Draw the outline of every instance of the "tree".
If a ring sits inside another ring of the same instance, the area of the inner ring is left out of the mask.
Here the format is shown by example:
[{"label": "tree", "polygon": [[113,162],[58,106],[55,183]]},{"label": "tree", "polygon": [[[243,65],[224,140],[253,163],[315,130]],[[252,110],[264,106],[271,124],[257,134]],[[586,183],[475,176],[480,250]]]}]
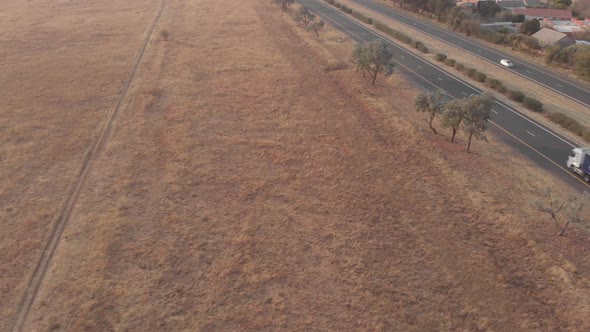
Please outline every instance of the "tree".
[{"label": "tree", "polygon": [[323,28],[325,24],[326,23],[322,20],[314,19],[315,20],[311,21],[307,27],[308,32],[309,31],[313,31],[315,32],[317,37],[319,37],[319,30]]},{"label": "tree", "polygon": [[487,123],[490,118],[491,109],[495,101],[495,97],[485,94],[480,95],[471,95],[466,102],[466,110],[462,122],[462,129],[468,136],[468,141],[466,150],[469,154],[472,137],[474,137],[479,140],[488,140],[484,134],[484,133],[487,128]]},{"label": "tree", "polygon": [[561,48],[559,45],[552,45],[545,50],[544,60],[546,64],[549,64],[560,54]]},{"label": "tree", "polygon": [[291,5],[295,3],[295,0],[273,0],[273,2],[279,5],[285,10]]},{"label": "tree", "polygon": [[298,12],[294,18],[295,22],[301,23],[306,27],[307,27],[309,23],[313,21],[315,19],[315,15],[311,13],[307,7],[303,6],[301,7],[300,7]]},{"label": "tree", "polygon": [[590,80],[590,46],[586,45],[581,45],[578,50],[575,54],[575,74],[581,78],[586,80]]},{"label": "tree", "polygon": [[382,71],[386,76],[393,74],[393,65],[390,61],[394,54],[389,50],[384,42],[380,40],[376,40],[362,45],[356,45],[352,53],[351,61],[355,64],[357,71],[362,70],[364,77],[367,72],[372,78],[372,84],[374,86],[377,75]]},{"label": "tree", "polygon": [[453,30],[454,31],[461,26],[461,25],[463,21],[467,16],[463,10],[459,7],[453,7],[448,11],[447,16],[447,23]]},{"label": "tree", "polygon": [[443,113],[445,103],[444,102],[444,98],[445,94],[443,90],[438,90],[435,92],[426,94],[421,92],[416,96],[414,104],[416,112],[425,112],[429,114],[429,118],[428,123],[430,128],[434,134],[438,134],[436,130],[433,126],[432,123],[437,114]]},{"label": "tree", "polygon": [[[542,198],[529,203],[532,207],[541,212],[549,214],[559,232],[558,231],[558,236],[562,236],[565,232],[571,223],[582,223],[585,219],[583,212],[584,206],[588,203],[590,195],[586,191],[580,196],[570,194],[565,199],[557,197],[552,187],[547,186],[540,191],[539,194]],[[564,218],[560,218],[562,211],[565,215]]]},{"label": "tree", "polygon": [[532,19],[530,20],[525,20],[520,26],[520,32],[529,36],[539,31],[540,29],[540,21],[536,19]]},{"label": "tree", "polygon": [[508,41],[511,46],[513,50],[520,50],[532,53],[537,50],[542,49],[537,39],[533,37],[527,35],[521,34],[511,34]]},{"label": "tree", "polygon": [[480,32],[480,21],[477,19],[467,19],[469,20],[464,20],[461,25],[460,28],[461,31],[465,32],[466,36],[475,35],[473,36],[478,36]]},{"label": "tree", "polygon": [[450,128],[452,131],[452,135],[450,141],[452,143],[458,130],[460,127],[464,117],[465,116],[466,104],[467,99],[463,99],[459,100],[455,100],[446,104],[443,111],[442,117],[441,126],[445,128]]},{"label": "tree", "polygon": [[577,17],[590,17],[590,0],[576,0],[573,5],[572,8],[572,13]]},{"label": "tree", "polygon": [[501,8],[495,2],[485,1],[481,1],[477,2],[477,10],[480,16],[481,17],[487,19],[494,17],[497,13],[501,11]]}]

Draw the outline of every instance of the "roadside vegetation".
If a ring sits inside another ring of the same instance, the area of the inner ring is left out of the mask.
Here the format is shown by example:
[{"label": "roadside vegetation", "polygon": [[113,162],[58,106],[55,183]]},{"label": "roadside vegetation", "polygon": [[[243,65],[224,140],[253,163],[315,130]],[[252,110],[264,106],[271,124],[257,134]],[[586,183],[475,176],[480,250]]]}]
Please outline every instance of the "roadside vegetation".
[{"label": "roadside vegetation", "polygon": [[[562,49],[555,45],[545,50],[532,35],[541,29],[541,22],[536,19],[527,20],[523,14],[514,14],[503,11],[496,3],[488,2],[480,2],[478,6],[472,10],[456,6],[455,1],[443,0],[391,0],[394,6],[435,20],[440,23],[446,24],[451,30],[461,32],[468,36],[473,36],[495,44],[508,46],[512,49],[535,56],[544,56],[548,64],[552,62],[566,68],[572,69],[575,74],[581,79],[590,82],[590,45],[574,45]],[[570,0],[550,1],[550,7],[561,9],[571,8],[574,16],[583,19],[590,16],[590,0],[580,0],[572,4]],[[520,24],[518,30],[512,31],[505,27],[494,30],[481,29],[481,23],[508,22]],[[574,37],[583,40],[590,40],[590,32],[578,33]]]}]

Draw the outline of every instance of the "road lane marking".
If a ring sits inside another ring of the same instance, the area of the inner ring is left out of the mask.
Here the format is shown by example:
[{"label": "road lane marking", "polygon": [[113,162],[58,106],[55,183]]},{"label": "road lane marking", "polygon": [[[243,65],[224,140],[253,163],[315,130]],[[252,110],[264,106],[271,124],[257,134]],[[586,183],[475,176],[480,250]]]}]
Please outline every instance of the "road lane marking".
[{"label": "road lane marking", "polygon": [[527,70],[524,71],[530,74],[533,73],[531,71]]},{"label": "road lane marking", "polygon": [[491,109],[492,112],[496,114],[498,114],[498,112],[493,109]]},{"label": "road lane marking", "polygon": [[562,88],[564,87],[564,86],[558,83],[556,83],[556,85]]},{"label": "road lane marking", "polygon": [[439,77],[438,76],[438,80],[442,81],[443,79]]},{"label": "road lane marking", "polygon": [[[514,73],[531,81],[541,85],[560,94],[585,106],[590,106],[582,101],[564,93],[548,85],[534,79],[532,77],[526,76],[516,71],[511,71]],[[496,62],[482,56],[474,53],[463,47],[463,50],[480,58],[484,60],[492,63],[496,63]],[[384,14],[388,18],[402,23],[411,26],[407,21],[403,19],[397,18]],[[449,43],[450,42],[437,36],[431,33],[428,33],[433,37],[445,43]],[[544,72],[543,70],[539,69],[541,73],[557,78],[553,73],[549,72]],[[500,54],[495,50],[486,48],[487,51],[496,54]],[[359,4],[370,10],[375,10],[365,4],[361,3]],[[445,31],[441,29],[435,29],[437,30],[447,35],[448,35],[448,31]],[[467,40],[467,44],[471,44],[475,46],[482,47],[479,45],[477,45]],[[583,88],[577,87],[579,90],[586,91]],[[527,73],[532,74],[532,72],[525,70]],[[381,35],[380,36],[386,40],[389,40]],[[384,8],[384,10],[389,10],[389,8]],[[429,28],[424,28],[424,32]],[[481,53],[481,50],[477,50],[477,52]],[[459,41],[456,41],[460,44],[463,44]],[[415,22],[411,21],[414,26]],[[325,6],[325,4],[321,4]]]},{"label": "road lane marking", "polygon": [[418,68],[422,69],[424,68],[419,65],[417,65]]},{"label": "road lane marking", "polygon": [[528,131],[526,131],[527,133],[534,137],[536,136],[532,133]]},{"label": "road lane marking", "polygon": [[462,91],[461,92],[462,94],[466,96],[468,95],[468,94]]},{"label": "road lane marking", "polygon": [[[384,41],[390,44],[395,48],[412,56],[418,60],[441,72],[457,81],[457,82],[474,91],[481,94],[483,92],[465,82],[457,76],[449,72],[446,72],[416,55],[411,54],[401,46],[394,43],[389,38],[378,32],[369,29],[363,26],[361,26],[355,21],[339,11],[326,4],[319,2],[318,4],[323,7],[334,13],[341,18],[343,18],[358,25],[363,29],[370,32]],[[577,145],[573,144],[557,134],[542,126],[538,123],[530,119],[521,113],[516,111],[511,107],[498,100],[497,103],[509,111],[541,129],[568,145],[575,148]],[[408,67],[400,63],[398,64],[425,80],[426,82],[435,86],[434,84]],[[334,25],[341,27],[343,31],[347,31],[352,34],[358,37],[358,35],[356,35],[333,19],[328,19],[334,23]],[[419,64],[418,67],[422,68]],[[542,83],[536,82],[542,85]]]},{"label": "road lane marking", "polygon": [[401,55],[401,58],[405,59],[405,56],[403,55]]}]

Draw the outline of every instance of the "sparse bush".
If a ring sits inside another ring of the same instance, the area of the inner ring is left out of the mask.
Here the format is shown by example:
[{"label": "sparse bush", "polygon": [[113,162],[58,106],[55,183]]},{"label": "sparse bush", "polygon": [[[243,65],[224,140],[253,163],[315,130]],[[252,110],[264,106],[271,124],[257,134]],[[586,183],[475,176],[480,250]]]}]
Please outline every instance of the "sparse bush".
[{"label": "sparse bush", "polygon": [[330,62],[324,67],[324,71],[329,72],[335,71],[348,69],[348,65],[346,63],[339,61],[335,62]]},{"label": "sparse bush", "polygon": [[334,5],[334,0],[327,0],[328,3],[332,5]]},{"label": "sparse bush", "polygon": [[485,74],[480,72],[476,72],[474,75],[475,80],[479,82],[485,82],[487,75]]},{"label": "sparse bush", "polygon": [[435,56],[435,58],[437,61],[441,61],[441,62],[445,60],[446,60],[447,56],[446,55],[441,53],[437,53]]},{"label": "sparse bush", "polygon": [[526,108],[535,112],[543,112],[543,103],[533,98],[527,97],[525,97],[523,101],[523,104]]},{"label": "sparse bush", "polygon": [[561,197],[552,187],[544,187],[539,193],[540,199],[531,202],[530,205],[537,210],[541,212],[546,213],[551,217],[555,226],[558,230],[558,236],[562,236],[565,232],[571,223],[581,223],[589,220],[587,218],[588,216],[583,213],[584,206],[590,203],[590,195],[586,191],[581,195],[576,195],[570,194],[565,198]]},{"label": "sparse bush", "polygon": [[500,93],[505,94],[509,91],[508,90],[504,85],[501,84],[499,85],[495,88],[493,89]]},{"label": "sparse bush", "polygon": [[462,63],[457,63],[456,62],[455,67],[458,71],[463,71],[465,67],[464,66]]},{"label": "sparse bush", "polygon": [[340,8],[340,6],[341,6],[339,2],[335,2],[334,5],[336,8]]},{"label": "sparse bush", "polygon": [[455,65],[456,61],[456,60],[451,58],[447,58],[445,61],[445,64],[452,67]]},{"label": "sparse bush", "polygon": [[573,133],[579,136],[584,136],[586,138],[585,130],[584,126],[575,120],[564,114],[560,113],[552,113],[548,115],[549,119],[562,127],[567,129]]},{"label": "sparse bush", "polygon": [[498,80],[493,78],[488,77],[485,81],[486,85],[495,90],[498,86],[502,85],[502,83]]},{"label": "sparse bush", "polygon": [[169,31],[167,30],[161,30],[160,33],[160,35],[164,41],[167,41],[169,37]]},{"label": "sparse bush", "polygon": [[426,54],[427,52],[428,54],[428,49],[424,44],[420,43],[418,47],[418,50],[421,52]]},{"label": "sparse bush", "polygon": [[586,132],[585,132],[583,137],[585,141],[590,143],[590,130],[586,130]]},{"label": "sparse bush", "polygon": [[524,93],[514,90],[510,90],[508,94],[508,97],[513,100],[519,102],[523,102],[525,97]]},{"label": "sparse bush", "polygon": [[465,71],[464,69],[465,74],[469,77],[474,77],[474,76],[476,72],[476,70],[472,68],[465,67]]}]

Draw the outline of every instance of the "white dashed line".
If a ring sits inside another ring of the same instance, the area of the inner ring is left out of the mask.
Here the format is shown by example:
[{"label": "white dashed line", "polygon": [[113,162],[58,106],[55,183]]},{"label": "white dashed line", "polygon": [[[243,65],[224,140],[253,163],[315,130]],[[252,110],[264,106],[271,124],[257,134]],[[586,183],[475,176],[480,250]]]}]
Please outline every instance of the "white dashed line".
[{"label": "white dashed line", "polygon": [[556,83],[556,85],[563,88],[563,85],[562,85],[558,83]]},{"label": "white dashed line", "polygon": [[460,92],[466,96],[468,95],[468,94],[462,91]]},{"label": "white dashed line", "polygon": [[475,50],[480,53],[482,52],[482,51],[478,49],[479,50]]},{"label": "white dashed line", "polygon": [[419,65],[416,66],[421,69],[423,68]]},{"label": "white dashed line", "polygon": [[405,56],[401,55],[401,58],[405,59]]},{"label": "white dashed line", "polygon": [[498,114],[498,112],[492,109],[491,110],[492,112],[496,114]]},{"label": "white dashed line", "polygon": [[526,131],[527,133],[534,137],[535,135],[532,133],[528,131]]},{"label": "white dashed line", "polygon": [[533,73],[531,71],[527,70],[525,70],[526,72],[530,74],[531,73]]},{"label": "white dashed line", "polygon": [[443,79],[439,77],[438,76],[438,80],[442,81]]}]

